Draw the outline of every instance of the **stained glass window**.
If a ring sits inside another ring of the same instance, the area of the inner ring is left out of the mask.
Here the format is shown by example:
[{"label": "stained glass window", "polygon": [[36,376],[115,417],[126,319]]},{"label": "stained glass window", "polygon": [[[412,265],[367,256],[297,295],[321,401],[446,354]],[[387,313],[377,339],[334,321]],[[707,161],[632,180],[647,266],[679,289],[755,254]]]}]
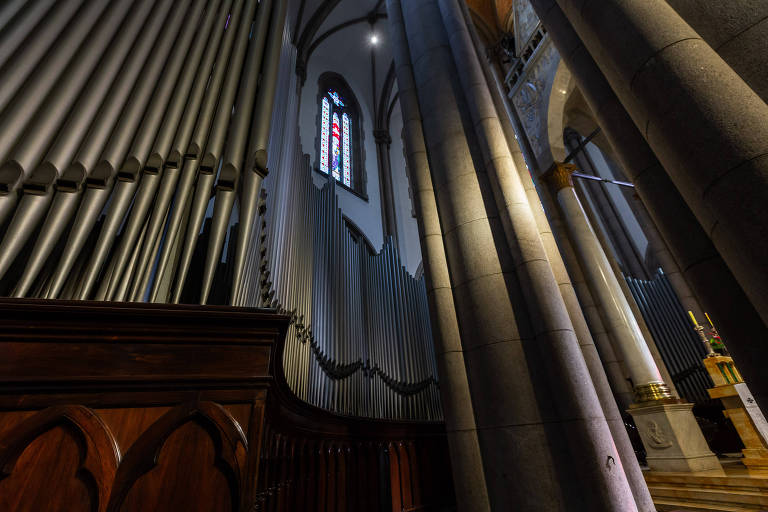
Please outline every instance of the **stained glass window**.
[{"label": "stained glass window", "polygon": [[339,118],[338,114],[334,111],[333,115],[332,130],[331,136],[332,140],[331,145],[331,172],[334,178],[338,180],[340,179],[340,158],[341,148]]},{"label": "stained glass window", "polygon": [[328,174],[329,134],[330,112],[330,103],[326,97],[323,97],[322,102],[321,125],[320,159],[320,170],[325,173]]},{"label": "stained glass window", "polygon": [[343,143],[342,147],[343,151],[343,160],[342,164],[343,170],[343,183],[348,186],[351,186],[351,173],[350,150],[350,119],[347,113],[342,113],[342,129]]},{"label": "stained glass window", "polygon": [[350,108],[341,95],[335,90],[329,89],[322,95],[321,104],[320,144],[319,167],[320,171],[331,176],[348,187],[352,188],[352,165],[353,160],[352,153],[354,145],[353,137],[353,115],[349,112]]}]

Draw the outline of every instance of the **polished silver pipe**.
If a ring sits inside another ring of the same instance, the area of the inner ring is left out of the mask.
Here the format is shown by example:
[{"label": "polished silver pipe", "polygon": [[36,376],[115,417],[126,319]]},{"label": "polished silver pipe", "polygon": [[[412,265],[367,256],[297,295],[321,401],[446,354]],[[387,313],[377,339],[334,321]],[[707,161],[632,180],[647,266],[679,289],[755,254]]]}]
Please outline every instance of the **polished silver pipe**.
[{"label": "polished silver pipe", "polygon": [[244,154],[248,128],[259,72],[259,65],[266,35],[264,28],[271,0],[263,0],[254,26],[259,30],[248,43],[257,4],[256,0],[249,0],[246,6],[244,15],[238,30],[237,41],[229,65],[230,71],[225,82],[202,167],[213,166],[218,163],[226,141],[223,164],[216,187],[216,196],[210,234],[203,269],[200,304],[206,304],[213,282],[230,219]]},{"label": "polished silver pipe", "polygon": [[76,211],[81,197],[81,192],[61,193],[57,192],[54,196],[53,203],[50,208],[34,247],[26,264],[24,271],[11,296],[17,298],[26,297],[30,289],[40,272],[61,235],[65,231]]},{"label": "polished silver pipe", "polygon": [[[170,250],[168,263],[171,268],[175,268],[181,256],[182,243],[191,209],[191,201],[187,201],[186,204],[177,206],[182,210],[181,222],[179,230],[179,236],[177,236]],[[153,288],[154,297],[150,297],[153,302],[171,302],[171,294],[174,276],[172,272],[167,272],[164,276],[161,281],[156,279],[159,284],[155,293]],[[167,236],[164,242],[167,243]]]},{"label": "polished silver pipe", "polygon": [[187,275],[199,234],[204,220],[207,207],[212,194],[215,174],[204,172],[200,172],[192,201],[190,212],[178,267],[176,279],[173,290],[171,302],[176,304],[180,301],[186,280]]},{"label": "polished silver pipe", "polygon": [[131,114],[139,109],[139,105],[144,101],[143,91],[137,88],[129,103],[129,108],[124,109],[138,78],[151,58],[150,53],[161,33],[172,4],[172,0],[162,0],[155,5],[141,34],[132,47],[121,69],[121,73],[126,79],[114,81],[109,93],[90,129],[88,136],[79,149],[75,162],[66,169],[59,181],[60,187],[59,193],[72,193],[65,190],[79,190],[86,177],[93,177],[95,182],[89,186],[52,279],[52,284],[47,293],[48,298],[56,298],[77,259],[102,207],[105,203],[113,186],[116,162],[123,157],[131,140],[124,137],[122,145],[110,144],[110,150],[105,153],[105,160],[96,165],[113,132],[122,133],[132,131],[130,126],[136,126],[143,111],[137,116]]},{"label": "polished silver pipe", "polygon": [[75,274],[72,270],[89,235],[110,195],[114,184],[110,181],[106,187],[97,188],[93,187],[87,187],[73,224],[73,228],[67,240],[56,270],[53,275],[51,284],[48,289],[46,298],[52,299],[59,298],[59,294],[62,290],[70,273]]},{"label": "polished silver pipe", "polygon": [[[13,146],[19,139],[28,123],[38,111],[39,107],[56,84],[84,41],[93,30],[102,14],[108,7],[108,2],[86,2],[76,15],[77,23],[67,28],[37,68],[35,74],[27,79],[17,95],[7,104],[0,114],[0,162],[4,162],[8,157]],[[24,170],[15,162],[5,162],[0,168],[0,190],[6,193],[14,187]]]},{"label": "polished silver pipe", "polygon": [[8,194],[0,194],[0,229],[4,225],[6,220],[11,217],[11,213],[13,212],[16,205],[18,201],[18,195],[15,191]]},{"label": "polished silver pipe", "polygon": [[[150,301],[158,302],[158,294],[161,283],[168,281],[173,282],[175,264],[178,260],[178,256],[171,258],[173,248],[178,247],[179,233],[186,230],[181,220],[190,203],[189,197],[197,175],[201,156],[200,152],[208,136],[226,66],[220,64],[227,61],[235,31],[227,31],[228,37],[224,36],[231,14],[237,16],[242,6],[242,0],[233,5],[232,0],[225,0],[222,5],[214,33],[208,44],[200,67],[201,71],[190,94],[190,99],[179,128],[168,161],[182,168],[172,212],[166,229],[165,240],[158,259],[156,275],[150,294]],[[172,188],[174,184],[167,184],[166,188]],[[215,61],[220,63],[214,70]]]},{"label": "polished silver pipe", "polygon": [[[124,226],[120,243],[114,255],[115,263],[113,272],[109,280],[103,279],[100,288],[104,293],[105,300],[112,300],[117,288],[120,284],[124,273],[133,270],[127,263],[128,259],[132,257],[137,245],[140,231],[146,232],[147,221],[146,214],[150,207],[159,184],[160,178],[158,174],[145,171],[139,179],[129,181],[133,184],[131,188],[136,190],[135,196],[130,211],[127,215],[123,211]],[[134,264],[138,258],[137,254]]]},{"label": "polished silver pipe", "polygon": [[[3,86],[0,90],[0,111],[4,108],[17,92],[29,75],[62,32],[72,21],[73,17],[84,0],[64,0],[55,3],[52,9],[48,12],[45,20],[36,27],[34,31],[27,34],[23,45],[11,54],[7,53],[11,48],[10,44],[7,48],[0,40],[0,53],[5,54],[7,58],[0,57],[0,74],[3,78]],[[24,14],[28,13],[31,9],[25,9]],[[15,22],[13,26],[18,26]]]},{"label": "polished silver pipe", "polygon": [[[148,162],[156,137],[168,148],[176,130],[186,98],[186,91],[176,85],[183,66],[189,62],[189,50],[203,12],[204,0],[196,0],[188,11],[177,39],[164,67],[162,77],[149,105],[125,162],[120,169],[119,174],[121,178],[140,182],[134,203],[128,215],[121,240],[116,252],[116,264],[114,273],[107,287],[106,300],[110,300],[124,273],[126,263],[132,252],[138,235],[145,223],[145,219],[159,185],[163,162],[162,153],[154,152],[152,162]],[[169,122],[165,123],[163,117],[167,111],[169,115],[165,117]]]},{"label": "polished silver pipe", "polygon": [[[193,204],[190,211],[189,224],[187,228],[174,287],[173,298],[174,302],[179,300],[185,283],[189,265],[196,245],[199,232],[210,196],[210,190],[220,163],[218,159],[209,152],[207,146],[214,138],[208,134],[220,133],[225,129],[229,117],[217,114],[216,104],[223,104],[225,78],[233,74],[240,75],[240,66],[230,67],[231,56],[236,57],[233,47],[238,39],[242,40],[248,34],[241,35],[243,25],[250,27],[251,20],[247,16],[242,0],[237,0],[232,10],[219,57],[210,81],[209,92],[206,97],[187,153],[201,159],[196,190],[192,198]],[[221,146],[217,148],[216,155],[220,155]],[[229,114],[231,114],[232,100],[229,104]],[[254,2],[250,1],[246,7],[250,8]],[[206,154],[201,156],[205,148]]]},{"label": "polished silver pipe", "polygon": [[11,1],[4,4],[0,9],[0,18],[2,22],[0,32],[0,64],[4,63],[21,45],[29,36],[44,17],[50,16],[51,7],[55,5],[56,0],[38,0],[23,2],[21,6],[16,2]]},{"label": "polished silver pipe", "polygon": [[15,22],[15,16],[17,16],[22,7],[29,4],[29,0],[8,0],[1,5],[0,6],[0,33],[4,33],[11,22],[14,28],[19,24]]},{"label": "polished silver pipe", "polygon": [[[118,35],[116,43],[130,44],[130,40],[119,37],[119,30],[127,24],[137,30],[140,26],[125,19],[134,1],[130,0],[115,0],[102,14],[94,27],[89,27],[90,31],[71,61],[40,105],[35,115],[30,118],[8,156],[21,170],[22,176],[28,180],[28,185],[38,188],[46,188],[50,186],[74,154],[100,103],[97,98],[82,97],[77,101],[80,93],[89,94],[94,92],[87,82],[103,57],[111,59],[118,51],[117,44],[110,44],[114,36]],[[57,152],[49,155],[53,158],[44,165],[35,168],[42,158],[45,151],[51,144],[65,120],[70,121],[64,128],[73,130],[60,132],[56,147]],[[89,82],[102,86],[103,94],[107,92],[108,81]],[[72,105],[76,108],[67,120]],[[61,146],[68,146],[62,151]]]},{"label": "polished silver pipe", "polygon": [[[69,110],[66,105],[79,93],[79,98],[71,110],[53,145],[47,153],[43,163],[34,168],[24,187],[33,193],[52,194],[50,187],[74,156],[80,143],[94,118],[131,45],[149,13],[152,4],[151,0],[141,0],[130,14],[126,23],[120,23],[120,28],[101,57],[98,72],[94,73],[80,93],[84,80],[96,63],[91,57],[90,66],[86,66],[85,59],[77,59],[78,69],[68,68],[67,78],[78,76],[80,81],[76,83],[73,79],[66,79],[60,82],[40,109],[47,114],[36,116],[27,130],[30,136],[14,148],[15,159],[22,167],[35,161],[44,144],[52,135],[59,123],[54,118],[63,116]],[[70,207],[76,197],[53,202],[57,211],[48,216],[49,224],[43,228],[24,272],[22,287],[17,285],[15,293],[23,293],[37,275],[63,230],[59,215],[64,215],[68,221],[74,211]],[[112,23],[111,31],[101,30],[103,38],[89,37],[84,46],[98,47],[117,30],[117,25],[127,13],[131,3],[123,1],[122,8],[105,13]],[[13,241],[19,248],[7,246],[4,241],[0,248],[1,260],[17,253],[37,226],[27,223],[29,228]],[[51,224],[56,224],[57,232],[51,232]],[[108,20],[102,20],[105,28],[109,26]],[[27,141],[37,140],[36,145]]]},{"label": "polished silver pipe", "polygon": [[[230,2],[216,0],[206,11],[202,28],[196,35],[196,39],[185,61],[184,67],[176,85],[176,93],[167,111],[152,151],[147,161],[147,168],[162,169],[162,178],[147,229],[146,239],[137,262],[137,275],[130,293],[132,297],[138,293],[138,288],[146,288],[150,279],[151,267],[150,263],[156,256],[155,249],[171,201],[180,175],[183,155],[182,151],[188,146],[191,139],[194,121],[197,116],[204,94],[204,85],[208,80],[224,25],[221,21],[226,19]],[[218,20],[220,29],[213,39],[210,38],[214,25]],[[201,85],[193,88],[196,82]]]},{"label": "polished silver pipe", "polygon": [[[150,293],[150,302],[162,302],[166,299],[161,298],[159,293],[163,282],[167,280],[172,282],[174,277],[173,269],[178,261],[180,245],[179,241],[182,237],[182,233],[185,229],[188,220],[191,203],[189,196],[198,172],[200,159],[189,159],[184,158],[175,200],[166,231],[165,240],[158,259],[156,274]],[[172,258],[174,247],[178,256]]]},{"label": "polished silver pipe", "polygon": [[130,299],[126,296],[128,292],[128,287],[133,275],[141,246],[145,239],[147,231],[148,222],[144,222],[144,224],[134,246],[131,251],[131,255],[127,263],[125,271],[119,285],[114,291],[110,299],[114,301],[123,302]]},{"label": "polished silver pipe", "polygon": [[[107,178],[106,173],[113,175],[119,166],[119,179],[115,189],[115,195],[110,204],[107,219],[101,231],[84,276],[84,281],[79,296],[83,300],[88,297],[95,284],[107,256],[112,247],[117,230],[122,222],[133,195],[138,187],[136,176],[142,168],[161,117],[156,112],[165,106],[161,100],[165,97],[166,88],[159,79],[184,21],[186,9],[176,8],[170,13],[170,21],[162,33],[150,58],[125,110],[102,155],[102,161],[110,165],[98,165],[91,176],[92,180]],[[161,88],[154,92],[154,87],[161,82]],[[117,273],[122,270],[116,267]]]},{"label": "polished silver pipe", "polygon": [[273,0],[274,5],[270,17],[270,34],[264,54],[261,82],[253,116],[251,154],[247,160],[251,169],[246,169],[246,173],[256,173],[256,176],[250,176],[247,181],[248,187],[243,187],[240,199],[241,209],[241,220],[240,231],[235,248],[233,289],[237,289],[241,286],[242,274],[241,269],[251,236],[252,224],[246,215],[252,215],[257,201],[261,180],[267,175],[267,149],[278,75],[287,6],[287,0]]},{"label": "polished silver pipe", "polygon": [[53,195],[50,190],[44,195],[33,194],[23,194],[13,218],[6,231],[0,246],[0,279],[7,272],[18,253],[23,247],[30,233],[39,223],[49,207]]}]

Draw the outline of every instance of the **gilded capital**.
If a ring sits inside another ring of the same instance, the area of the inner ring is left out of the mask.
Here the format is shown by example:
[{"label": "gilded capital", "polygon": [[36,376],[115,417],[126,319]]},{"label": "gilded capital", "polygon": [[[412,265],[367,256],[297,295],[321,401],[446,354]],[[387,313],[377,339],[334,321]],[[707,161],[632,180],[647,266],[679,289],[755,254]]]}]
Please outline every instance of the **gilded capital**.
[{"label": "gilded capital", "polygon": [[543,175],[544,180],[553,188],[555,193],[567,187],[573,187],[572,177],[572,173],[579,169],[574,164],[555,162],[551,168]]}]

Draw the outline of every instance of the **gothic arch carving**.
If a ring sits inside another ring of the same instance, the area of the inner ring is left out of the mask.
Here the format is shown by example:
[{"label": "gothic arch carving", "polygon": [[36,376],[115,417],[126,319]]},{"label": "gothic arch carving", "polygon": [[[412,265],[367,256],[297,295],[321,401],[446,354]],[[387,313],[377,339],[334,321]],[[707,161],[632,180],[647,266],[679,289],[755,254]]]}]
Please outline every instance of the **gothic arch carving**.
[{"label": "gothic arch carving", "polygon": [[[130,501],[131,492],[137,485],[142,485],[142,499],[173,502],[182,496],[167,496],[175,491],[180,495],[190,491],[178,485],[171,490],[161,489],[164,477],[172,476],[176,482],[184,481],[186,475],[178,474],[186,469],[191,478],[207,484],[209,480],[225,478],[227,496],[220,496],[223,500],[200,500],[209,503],[214,502],[225,503],[228,496],[230,506],[222,509],[238,511],[245,496],[241,496],[245,474],[245,455],[248,449],[247,440],[239,424],[225,409],[216,403],[204,401],[195,401],[180,405],[169,411],[148,428],[134,443],[125,455],[116,476],[107,512],[136,509],[136,504]],[[210,454],[198,452],[188,455],[183,442],[185,428],[196,436],[200,445],[199,438],[208,435],[214,459],[210,461]],[[189,460],[163,461],[176,453]],[[195,493],[217,494],[215,490],[196,488]],[[150,483],[141,481],[146,478]],[[174,435],[182,437],[172,439]]]},{"label": "gothic arch carving", "polygon": [[[92,409],[77,405],[64,405],[51,407],[38,412],[15,427],[0,440],[0,507],[9,506],[8,510],[34,510],[35,505],[28,501],[24,490],[35,492],[34,482],[39,479],[40,486],[85,486],[85,492],[76,493],[91,503],[60,503],[69,510],[79,510],[76,505],[81,505],[83,510],[105,511],[110,491],[120,459],[119,447],[108,427]],[[27,461],[24,468],[16,467],[27,449],[36,450],[37,458]],[[24,474],[23,486],[14,491],[14,473],[17,469]],[[50,494],[64,501],[69,493]],[[47,502],[47,507],[56,508],[56,503]],[[13,506],[6,500],[15,500]]]}]

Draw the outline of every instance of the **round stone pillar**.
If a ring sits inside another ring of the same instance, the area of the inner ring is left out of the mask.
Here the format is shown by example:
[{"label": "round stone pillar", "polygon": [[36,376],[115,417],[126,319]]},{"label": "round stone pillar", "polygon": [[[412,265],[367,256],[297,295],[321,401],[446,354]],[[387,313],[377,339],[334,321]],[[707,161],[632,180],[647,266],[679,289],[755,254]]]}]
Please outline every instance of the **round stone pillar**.
[{"label": "round stone pillar", "polygon": [[566,164],[556,164],[548,173],[547,178],[554,190],[572,239],[577,249],[592,292],[601,304],[605,319],[613,336],[616,349],[622,354],[625,366],[633,383],[636,403],[673,397],[662,378],[621,287],[605,254],[582,208],[571,181],[571,174],[577,167]]},{"label": "round stone pillar", "polygon": [[558,4],[675,184],[763,319],[768,323],[768,272],[764,269],[768,256],[768,209],[764,206],[768,191],[768,106],[743,80],[677,13],[665,0],[556,0]]},{"label": "round stone pillar", "polygon": [[709,449],[691,411],[693,404],[673,398],[662,378],[627,299],[580,203],[572,184],[571,175],[576,166],[556,163],[546,176],[555,192],[572,240],[577,250],[592,292],[602,306],[602,311],[609,326],[617,350],[623,354],[624,362],[634,386],[635,403],[630,406],[629,412],[634,418],[647,453],[647,461],[652,470],[665,471],[696,471],[721,469],[717,458]]},{"label": "round stone pillar", "polygon": [[531,0],[532,5],[548,31],[608,140],[672,254],[686,280],[708,313],[712,316],[742,372],[753,387],[754,397],[764,407],[768,407],[768,374],[764,372],[762,363],[768,356],[766,345],[753,341],[768,336],[768,329],[701,226],[689,208],[608,83],[603,74],[554,0]]}]

